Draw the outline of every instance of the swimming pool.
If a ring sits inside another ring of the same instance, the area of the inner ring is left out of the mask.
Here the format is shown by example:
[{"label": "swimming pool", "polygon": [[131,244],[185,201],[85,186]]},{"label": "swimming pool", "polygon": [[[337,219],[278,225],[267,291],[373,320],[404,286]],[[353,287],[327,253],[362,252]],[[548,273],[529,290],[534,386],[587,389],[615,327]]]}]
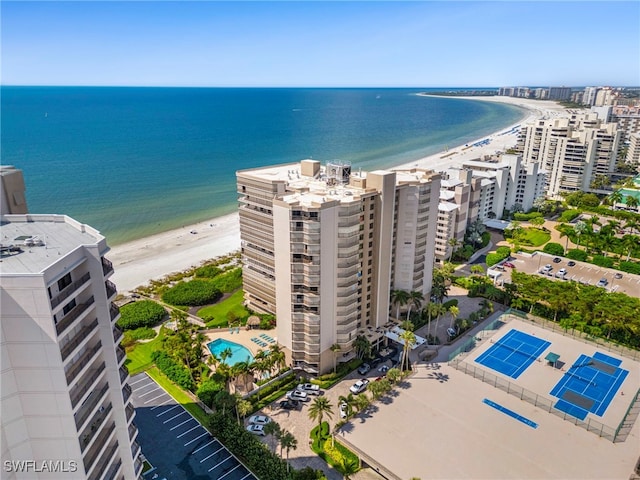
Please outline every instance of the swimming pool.
[{"label": "swimming pool", "polygon": [[225,363],[230,366],[234,365],[241,362],[253,362],[254,358],[250,351],[245,347],[236,343],[223,339],[216,339],[208,344],[207,346],[210,352],[220,359],[221,359],[221,352],[227,349],[231,349],[232,355],[226,358]]}]

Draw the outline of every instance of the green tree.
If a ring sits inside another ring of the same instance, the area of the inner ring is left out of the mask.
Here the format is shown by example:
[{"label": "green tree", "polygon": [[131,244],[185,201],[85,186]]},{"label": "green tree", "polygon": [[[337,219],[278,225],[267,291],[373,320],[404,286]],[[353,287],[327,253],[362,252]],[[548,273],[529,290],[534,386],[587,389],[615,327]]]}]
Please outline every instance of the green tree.
[{"label": "green tree", "polygon": [[326,396],[319,396],[315,397],[310,407],[308,413],[309,418],[314,421],[317,420],[319,429],[322,422],[325,415],[331,420],[333,413],[333,407],[329,400]]},{"label": "green tree", "polygon": [[293,450],[297,449],[297,440],[290,431],[283,431],[280,436],[279,439],[281,451],[281,458],[282,456],[282,452],[283,448],[286,452],[287,464],[287,470],[289,470],[289,465],[288,461],[289,457],[289,452],[292,448]]},{"label": "green tree", "polygon": [[337,365],[337,356],[341,351],[341,347],[339,344],[335,343],[330,347],[330,349],[333,353],[334,367],[334,374],[336,373]]},{"label": "green tree", "polygon": [[396,319],[399,319],[400,308],[408,304],[410,300],[410,293],[406,291],[402,290],[393,290],[391,293],[391,302],[396,305]]},{"label": "green tree", "polygon": [[269,442],[270,448],[271,446],[271,451],[275,453],[276,446],[276,442],[279,437],[281,433],[281,426],[277,422],[272,421],[264,425],[263,430],[266,435],[270,436]]},{"label": "green tree", "polygon": [[399,369],[395,368],[392,368],[388,370],[386,374],[386,378],[390,381],[392,385],[394,385],[398,383],[402,377],[402,373]]},{"label": "green tree", "polygon": [[625,199],[626,206],[635,210],[638,206],[639,205],[639,201],[636,197],[631,195],[627,195]]},{"label": "green tree", "polygon": [[347,406],[346,407],[347,418],[350,418],[355,411],[357,411],[358,406],[357,405],[357,401],[356,398],[358,397],[351,393],[347,394],[349,395],[343,396],[339,396],[339,404],[343,404]]},{"label": "green tree", "polygon": [[402,363],[407,365],[406,366],[405,370],[409,370],[410,364],[409,353],[411,349],[416,343],[416,337],[414,333],[410,331],[406,330],[401,333],[399,337],[403,342],[403,356]]},{"label": "green tree", "polygon": [[358,335],[354,342],[354,347],[358,358],[363,358],[369,356],[372,348],[371,344],[365,335]]},{"label": "green tree", "polygon": [[459,314],[460,311],[458,307],[454,305],[450,307],[449,308],[449,313],[451,317],[451,322],[450,327],[451,329],[454,325],[455,320]]},{"label": "green tree", "polygon": [[412,306],[414,306],[418,310],[421,308],[424,297],[421,292],[417,291],[411,291],[407,302],[408,306],[407,315],[407,320],[409,320]]}]

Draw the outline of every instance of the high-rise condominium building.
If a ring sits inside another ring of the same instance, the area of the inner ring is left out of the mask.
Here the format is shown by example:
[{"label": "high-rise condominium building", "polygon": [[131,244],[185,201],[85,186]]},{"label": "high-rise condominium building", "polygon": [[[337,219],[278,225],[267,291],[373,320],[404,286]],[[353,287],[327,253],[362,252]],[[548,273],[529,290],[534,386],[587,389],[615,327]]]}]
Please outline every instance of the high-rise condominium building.
[{"label": "high-rise condominium building", "polygon": [[124,366],[125,352],[119,345],[123,333],[115,325],[120,313],[114,303],[117,288],[108,280],[114,270],[105,256],[109,249],[99,232],[68,217],[59,215],[2,215],[0,229],[2,244],[0,276],[2,380],[0,385],[1,401],[1,453],[5,479],[50,478],[105,480],[138,478],[141,471],[140,448],[135,441],[137,430],[133,423],[134,409],[129,400],[128,372]]},{"label": "high-rise condominium building", "polygon": [[0,165],[0,214],[23,214],[28,212],[27,204],[25,196],[25,186],[22,171],[12,166],[4,166]]},{"label": "high-rise condominium building", "polygon": [[237,171],[245,301],[250,309],[277,315],[277,342],[284,346],[294,366],[310,373],[324,372],[332,368],[335,354],[331,346],[338,345],[343,353],[352,352],[354,339],[363,331],[374,332],[389,320],[390,290],[418,291],[426,296],[430,292],[440,176],[434,172],[416,169],[388,171],[352,172],[349,165],[337,162],[322,166],[318,161],[304,160],[300,163]]},{"label": "high-rise condominium building", "polygon": [[597,175],[609,175],[614,171],[620,138],[620,132],[615,123],[603,123],[595,112],[548,120],[538,120],[534,124],[523,126],[518,146],[526,164],[539,163],[542,170],[547,171],[547,181],[546,192],[549,197],[556,197],[560,192],[593,191],[591,185]]}]

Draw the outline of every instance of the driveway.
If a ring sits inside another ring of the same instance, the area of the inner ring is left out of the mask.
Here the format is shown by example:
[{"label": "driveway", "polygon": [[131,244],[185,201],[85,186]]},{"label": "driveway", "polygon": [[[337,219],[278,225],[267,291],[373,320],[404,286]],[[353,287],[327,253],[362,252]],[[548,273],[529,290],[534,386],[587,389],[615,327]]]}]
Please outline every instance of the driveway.
[{"label": "driveway", "polygon": [[132,389],[132,402],[136,411],[135,422],[139,429],[138,440],[145,456],[156,469],[146,474],[146,479],[169,480],[257,480],[253,474],[216,439],[209,434],[197,421],[146,373],[142,373],[130,378],[129,384]]}]

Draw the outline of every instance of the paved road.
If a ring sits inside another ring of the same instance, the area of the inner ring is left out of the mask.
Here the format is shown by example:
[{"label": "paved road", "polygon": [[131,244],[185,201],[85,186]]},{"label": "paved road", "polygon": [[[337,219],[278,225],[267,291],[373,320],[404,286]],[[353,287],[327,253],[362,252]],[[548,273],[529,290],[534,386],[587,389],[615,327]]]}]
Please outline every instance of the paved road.
[{"label": "paved road", "polygon": [[208,433],[192,416],[144,372],[131,378],[129,384],[132,389],[132,400],[136,413],[135,422],[139,430],[138,440],[147,459],[157,469],[146,475],[146,479],[167,480],[257,480],[255,476],[242,464],[217,440]]}]

